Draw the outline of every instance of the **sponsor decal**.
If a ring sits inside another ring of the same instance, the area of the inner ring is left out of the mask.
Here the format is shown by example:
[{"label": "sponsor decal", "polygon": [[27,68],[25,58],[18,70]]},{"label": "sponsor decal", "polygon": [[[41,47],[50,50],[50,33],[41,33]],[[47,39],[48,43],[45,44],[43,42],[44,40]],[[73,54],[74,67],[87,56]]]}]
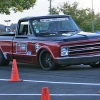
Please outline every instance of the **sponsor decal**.
[{"label": "sponsor decal", "polygon": [[31,55],[32,54],[30,50],[29,52],[28,50],[27,55]]},{"label": "sponsor decal", "polygon": [[16,51],[19,52],[27,52],[27,44],[25,43],[17,43],[16,47]]},{"label": "sponsor decal", "polygon": [[39,21],[37,20],[32,21],[35,23],[36,23]]},{"label": "sponsor decal", "polygon": [[35,45],[35,48],[36,52],[39,50],[40,46],[37,42]]},{"label": "sponsor decal", "polygon": [[48,19],[40,19],[40,22],[48,22],[55,21],[59,21],[70,20],[67,18],[52,18]]}]

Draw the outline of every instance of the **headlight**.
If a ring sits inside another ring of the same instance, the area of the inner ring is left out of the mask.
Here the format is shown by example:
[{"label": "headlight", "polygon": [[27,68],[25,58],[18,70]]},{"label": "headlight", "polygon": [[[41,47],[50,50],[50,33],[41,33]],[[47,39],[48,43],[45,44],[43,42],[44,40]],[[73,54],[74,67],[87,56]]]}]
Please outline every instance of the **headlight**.
[{"label": "headlight", "polygon": [[68,47],[61,47],[61,56],[67,56],[68,54]]}]

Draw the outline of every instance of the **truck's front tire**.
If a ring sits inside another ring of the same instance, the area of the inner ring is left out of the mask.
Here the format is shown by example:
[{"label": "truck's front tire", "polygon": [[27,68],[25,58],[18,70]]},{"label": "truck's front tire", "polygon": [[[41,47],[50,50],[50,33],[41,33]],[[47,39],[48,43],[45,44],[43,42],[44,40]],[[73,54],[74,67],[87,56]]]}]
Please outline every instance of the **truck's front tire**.
[{"label": "truck's front tire", "polygon": [[1,50],[0,53],[0,66],[7,66],[8,65],[10,61],[4,58],[4,56]]},{"label": "truck's front tire", "polygon": [[97,68],[100,67],[100,62],[91,64],[89,65],[93,68]]},{"label": "truck's front tire", "polygon": [[52,56],[48,51],[44,50],[43,49],[40,53],[39,58],[39,63],[41,67],[45,70],[52,70],[56,69],[56,64],[55,64]]}]

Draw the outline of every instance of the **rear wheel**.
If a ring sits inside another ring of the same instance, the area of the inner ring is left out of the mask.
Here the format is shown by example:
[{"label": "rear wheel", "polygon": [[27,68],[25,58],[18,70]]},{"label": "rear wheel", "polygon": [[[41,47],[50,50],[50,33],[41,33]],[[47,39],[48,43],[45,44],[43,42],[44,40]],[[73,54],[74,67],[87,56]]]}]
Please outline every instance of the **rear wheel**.
[{"label": "rear wheel", "polygon": [[39,62],[41,67],[45,70],[53,70],[57,68],[55,64],[52,56],[48,51],[44,50],[42,51],[41,52],[39,56]]},{"label": "rear wheel", "polygon": [[4,56],[1,50],[0,53],[0,66],[7,66],[8,65],[10,61],[4,58]]}]

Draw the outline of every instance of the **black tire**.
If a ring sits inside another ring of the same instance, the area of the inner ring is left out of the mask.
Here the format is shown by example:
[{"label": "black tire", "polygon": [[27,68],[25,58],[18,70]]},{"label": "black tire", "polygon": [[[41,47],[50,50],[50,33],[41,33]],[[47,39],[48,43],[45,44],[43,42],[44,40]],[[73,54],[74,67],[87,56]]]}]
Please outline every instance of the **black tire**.
[{"label": "black tire", "polygon": [[0,53],[0,66],[7,66],[8,65],[10,61],[4,58],[4,56],[1,50]]},{"label": "black tire", "polygon": [[42,68],[47,71],[48,70],[53,70],[57,69],[56,64],[55,64],[52,56],[48,51],[44,50],[43,49],[40,53],[39,58],[39,63]]},{"label": "black tire", "polygon": [[99,68],[100,67],[100,63],[94,63],[89,65],[93,68]]}]

